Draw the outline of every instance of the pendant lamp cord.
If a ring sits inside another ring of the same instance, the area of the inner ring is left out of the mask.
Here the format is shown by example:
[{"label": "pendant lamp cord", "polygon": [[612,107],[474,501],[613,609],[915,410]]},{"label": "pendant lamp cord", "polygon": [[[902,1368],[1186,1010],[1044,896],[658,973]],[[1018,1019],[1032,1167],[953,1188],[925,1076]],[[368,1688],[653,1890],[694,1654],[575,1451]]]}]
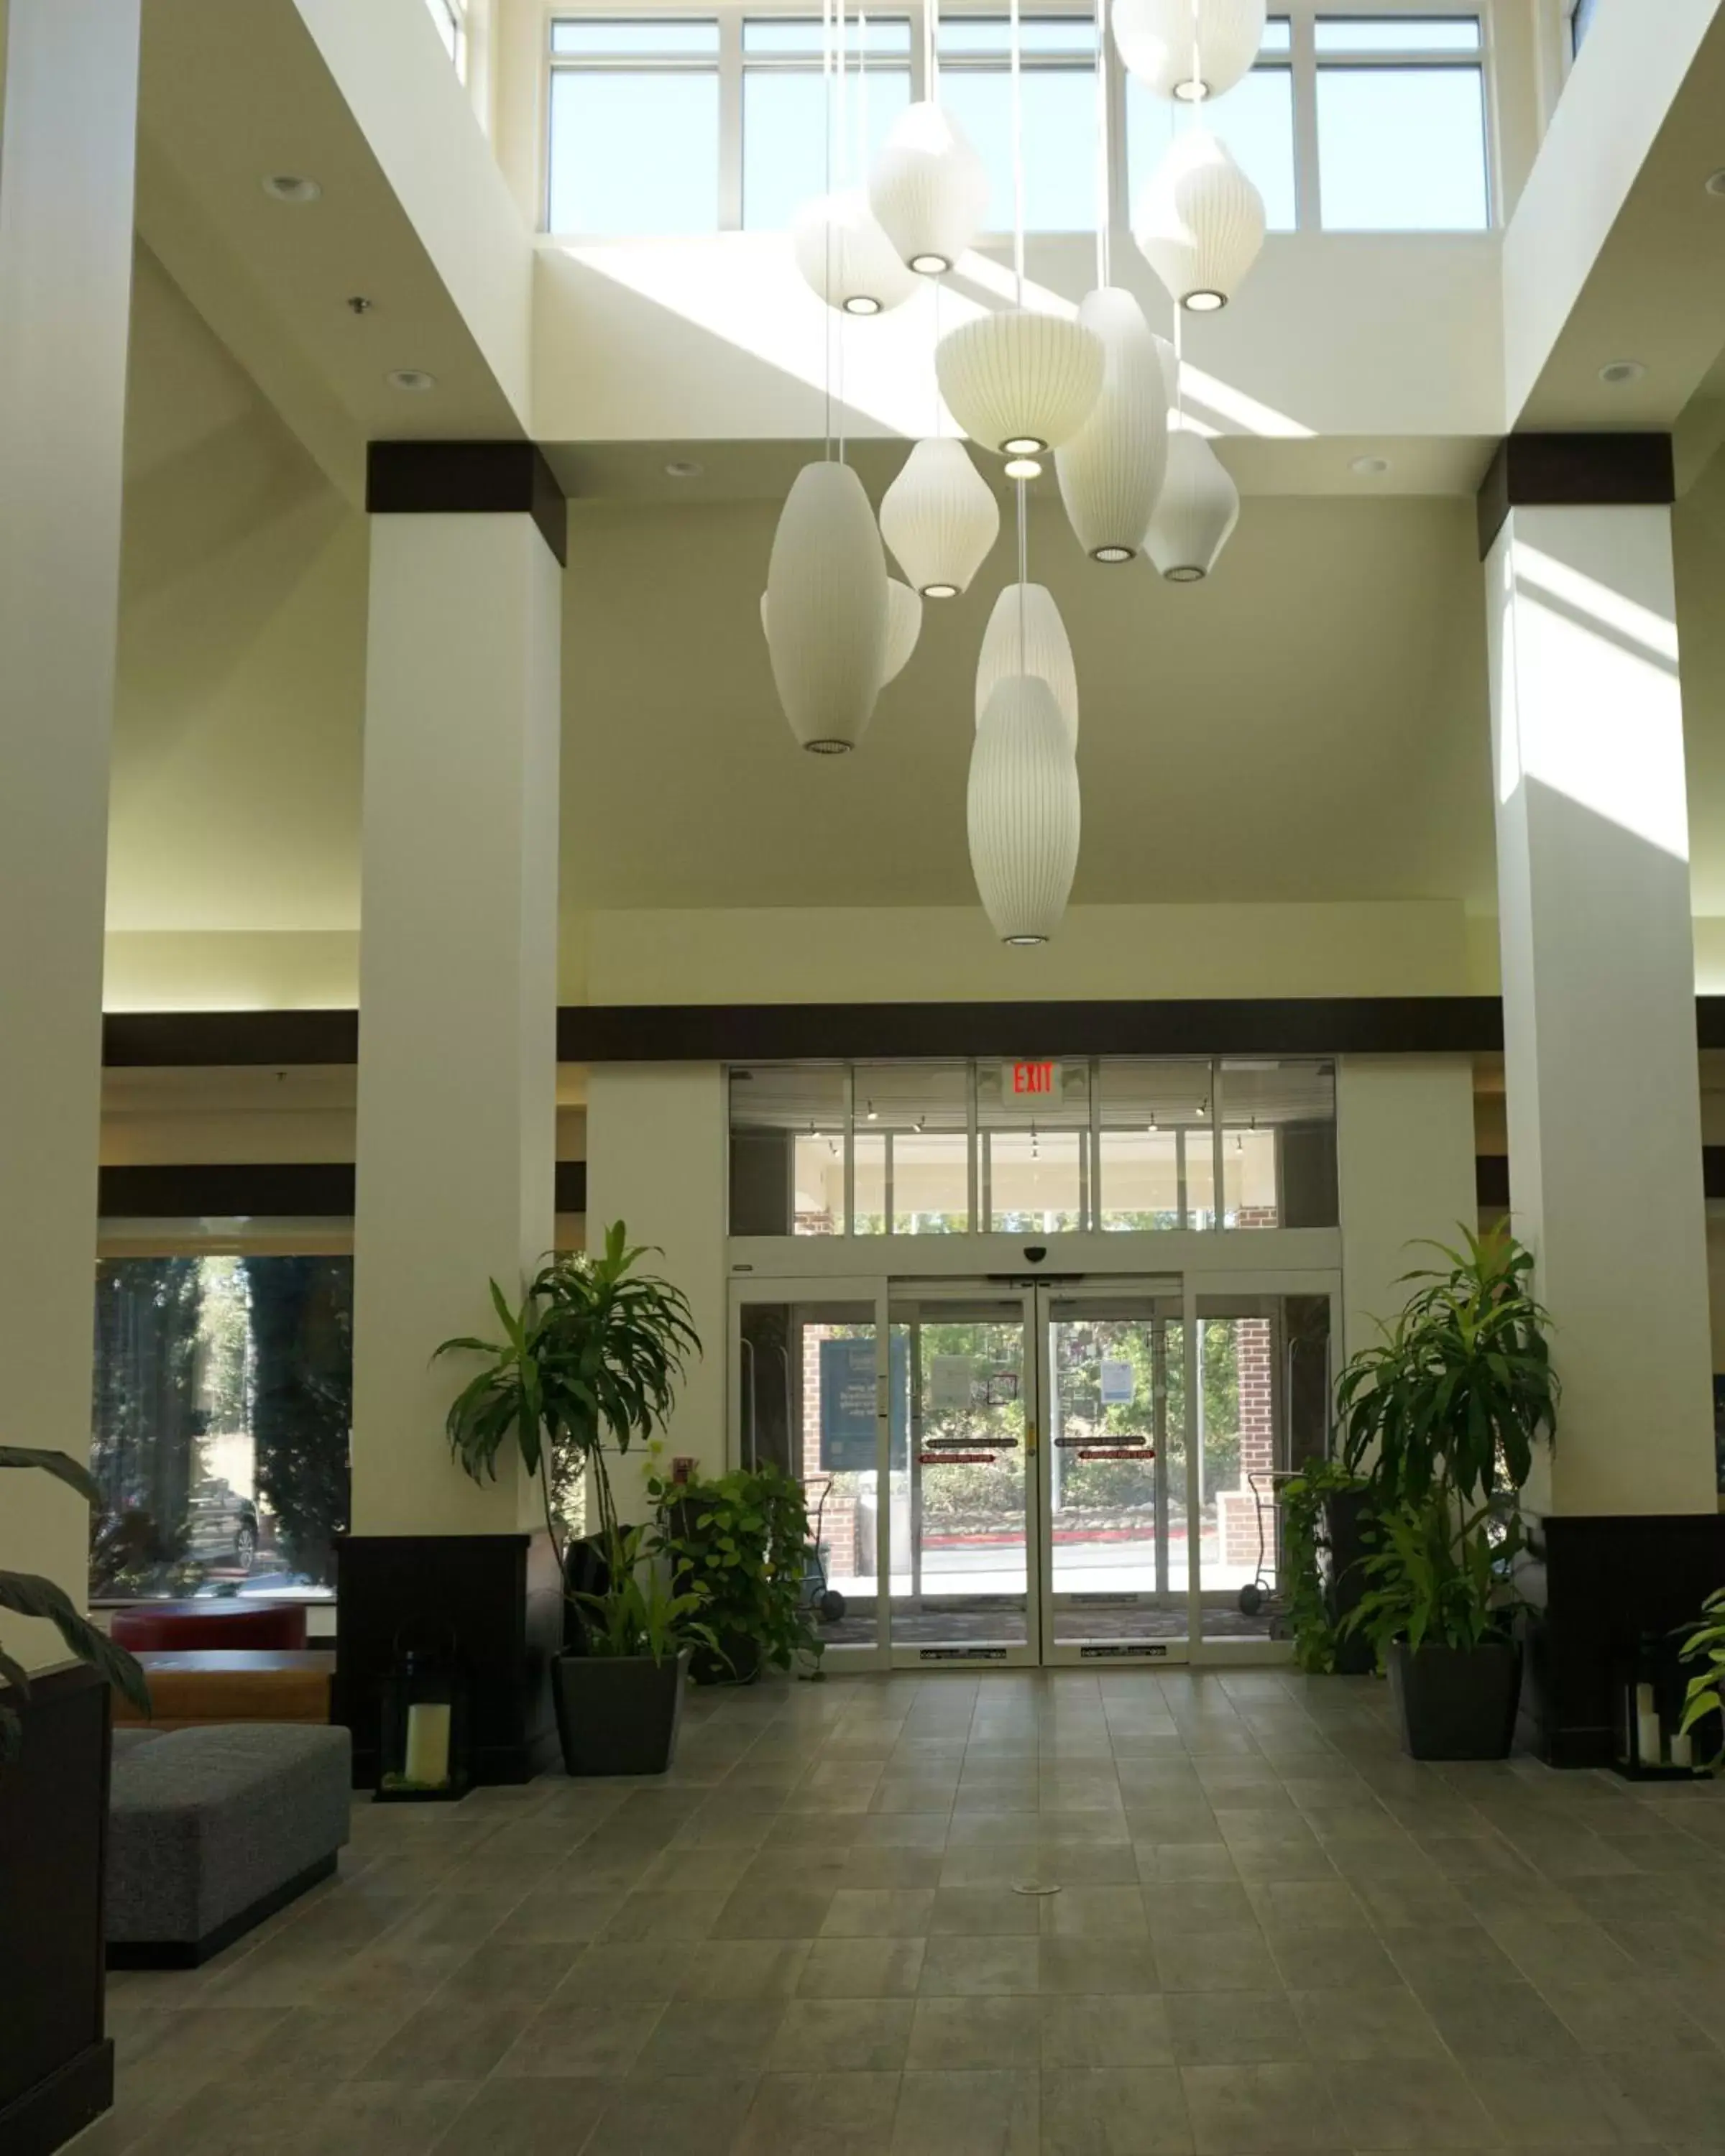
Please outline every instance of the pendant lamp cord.
[{"label": "pendant lamp cord", "polygon": [[[832,213],[834,120],[832,64],[833,33],[833,0],[822,0],[822,74],[824,109],[824,160],[825,172],[824,214],[824,291],[829,294],[832,289],[834,231]],[[830,461],[833,454],[832,393],[832,309],[829,304],[824,309],[824,460]]]},{"label": "pendant lamp cord", "polygon": [[923,54],[924,98],[931,103],[938,104],[938,64],[937,45],[938,8],[937,0],[928,0],[923,12]]},{"label": "pendant lamp cord", "polygon": [[1175,360],[1174,424],[1177,430],[1183,429],[1183,357],[1184,310],[1177,300],[1173,308],[1173,346]]},{"label": "pendant lamp cord", "polygon": [[1200,18],[1201,0],[1192,0],[1192,23],[1193,36],[1191,80],[1195,95],[1190,101],[1194,105],[1202,100],[1201,87],[1202,83],[1200,41]]},{"label": "pendant lamp cord", "polygon": [[1097,113],[1096,131],[1097,142],[1096,279],[1098,288],[1106,288],[1110,283],[1111,234],[1109,141],[1109,108],[1110,83],[1106,42],[1107,0],[1096,0]]},{"label": "pendant lamp cord", "polygon": [[1014,218],[1014,266],[1017,308],[1023,310],[1024,280],[1024,188],[1022,141],[1022,112],[1019,0],[1010,0],[1010,83]]}]

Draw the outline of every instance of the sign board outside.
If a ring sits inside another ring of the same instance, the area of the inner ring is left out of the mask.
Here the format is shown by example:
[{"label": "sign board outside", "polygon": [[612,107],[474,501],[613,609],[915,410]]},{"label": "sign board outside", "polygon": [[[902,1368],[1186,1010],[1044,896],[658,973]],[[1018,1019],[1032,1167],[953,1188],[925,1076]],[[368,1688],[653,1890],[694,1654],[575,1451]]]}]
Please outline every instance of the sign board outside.
[{"label": "sign board outside", "polygon": [[[870,1337],[824,1339],[819,1343],[820,1417],[820,1467],[827,1472],[873,1472],[876,1465],[876,1376],[875,1339]],[[908,1419],[908,1338],[901,1332],[892,1337],[890,1355],[891,1464],[895,1470],[905,1467]]]}]

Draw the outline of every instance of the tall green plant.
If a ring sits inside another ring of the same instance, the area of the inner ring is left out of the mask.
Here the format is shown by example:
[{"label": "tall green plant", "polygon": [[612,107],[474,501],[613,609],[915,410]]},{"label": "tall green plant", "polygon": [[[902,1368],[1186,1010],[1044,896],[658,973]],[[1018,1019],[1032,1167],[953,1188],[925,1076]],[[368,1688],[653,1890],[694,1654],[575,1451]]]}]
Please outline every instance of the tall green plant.
[{"label": "tall green plant", "polygon": [[646,1246],[629,1246],[624,1223],[606,1229],[603,1252],[560,1258],[540,1271],[516,1308],[494,1279],[490,1293],[504,1337],[499,1341],[465,1335],[440,1343],[434,1354],[477,1353],[487,1361],[457,1395],[445,1421],[454,1458],[476,1482],[495,1479],[500,1456],[513,1445],[537,1486],[560,1569],[567,1578],[567,1537],[553,1498],[557,1465],[572,1456],[591,1471],[608,1584],[588,1640],[602,1651],[661,1654],[689,1613],[675,1610],[665,1622],[651,1619],[637,1573],[657,1554],[657,1541],[620,1528],[607,1462],[651,1437],[668,1418],[689,1357],[701,1353],[685,1296],[669,1281],[637,1269]]},{"label": "tall green plant", "polygon": [[1337,1462],[1317,1460],[1281,1484],[1278,1496],[1282,1515],[1282,1575],[1286,1585],[1286,1620],[1291,1636],[1296,1665],[1309,1673],[1328,1673],[1334,1669],[1339,1635],[1325,1576],[1326,1560],[1330,1558],[1326,1515],[1331,1496],[1363,1488],[1362,1479]]},{"label": "tall green plant", "polygon": [[[59,1585],[39,1575],[0,1570],[0,1609],[52,1623],[72,1655],[115,1684],[144,1715],[150,1712],[150,1695],[142,1671],[132,1656],[89,1624]],[[100,1491],[89,1471],[64,1453],[0,1446],[0,1470],[34,1469],[45,1471],[78,1492],[93,1509],[100,1506]],[[0,1760],[16,1758],[22,1739],[22,1722],[14,1707],[0,1702]],[[0,1650],[0,1676],[21,1698],[29,1698],[30,1676],[15,1658]]]},{"label": "tall green plant", "polygon": [[657,1481],[649,1487],[659,1507],[664,1546],[677,1581],[701,1592],[704,1615],[723,1650],[727,1636],[738,1635],[756,1644],[764,1662],[788,1671],[799,1655],[810,1656],[818,1666],[826,1647],[808,1621],[805,1567],[809,1528],[803,1485],[770,1461],[752,1470],[739,1469],[711,1480],[681,1486]]},{"label": "tall green plant", "polygon": [[1354,1356],[1338,1380],[1337,1399],[1343,1465],[1370,1480],[1378,1508],[1420,1505],[1441,1489],[1465,1504],[1482,1504],[1497,1491],[1518,1490],[1528,1478],[1537,1445],[1555,1441],[1559,1387],[1545,1337],[1549,1316],[1530,1292],[1534,1255],[1505,1229],[1476,1236],[1464,1228],[1465,1253],[1434,1243],[1448,1265],[1410,1272],[1404,1280],[1424,1283],[1377,1343]]},{"label": "tall green plant", "polygon": [[[1688,1681],[1680,1729],[1689,1732],[1710,1715],[1725,1715],[1725,1587],[1707,1596],[1702,1605],[1702,1618],[1689,1632],[1681,1656],[1684,1661],[1702,1665]],[[1712,1764],[1725,1764],[1725,1742]]]},{"label": "tall green plant", "polygon": [[1374,1643],[1381,1663],[1390,1644],[1402,1640],[1415,1652],[1424,1645],[1466,1650],[1506,1637],[1520,1600],[1509,1582],[1510,1566],[1526,1544],[1520,1521],[1491,1502],[1458,1515],[1446,1493],[1439,1490],[1418,1504],[1400,1504],[1377,1515],[1371,1528],[1374,1548],[1363,1562],[1367,1591],[1343,1624],[1343,1631],[1360,1630]]}]

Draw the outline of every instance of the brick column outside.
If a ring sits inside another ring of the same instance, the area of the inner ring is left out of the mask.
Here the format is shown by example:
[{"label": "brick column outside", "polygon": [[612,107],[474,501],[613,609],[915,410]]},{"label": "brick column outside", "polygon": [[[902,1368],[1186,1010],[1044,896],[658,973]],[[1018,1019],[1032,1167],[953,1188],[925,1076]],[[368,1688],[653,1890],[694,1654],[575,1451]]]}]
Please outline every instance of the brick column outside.
[{"label": "brick column outside", "polygon": [[[1224,1520],[1224,1561],[1231,1565],[1251,1565],[1257,1561],[1259,1541],[1258,1503],[1266,1506],[1263,1524],[1266,1559],[1274,1558],[1274,1527],[1269,1479],[1275,1463],[1275,1414],[1272,1323],[1266,1317],[1236,1321],[1235,1340],[1240,1438],[1240,1471],[1236,1491],[1218,1495]],[[1257,1477],[1259,1496],[1255,1501],[1248,1476]]]}]

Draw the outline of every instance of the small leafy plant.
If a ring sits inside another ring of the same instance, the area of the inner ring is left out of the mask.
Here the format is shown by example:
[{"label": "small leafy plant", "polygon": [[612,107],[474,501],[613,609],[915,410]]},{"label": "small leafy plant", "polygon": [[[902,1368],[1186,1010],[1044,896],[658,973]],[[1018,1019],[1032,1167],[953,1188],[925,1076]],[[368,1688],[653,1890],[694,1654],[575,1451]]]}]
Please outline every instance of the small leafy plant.
[{"label": "small leafy plant", "polygon": [[[1721,1588],[1703,1601],[1702,1619],[1690,1631],[1681,1655],[1684,1661],[1703,1665],[1688,1681],[1680,1730],[1686,1734],[1710,1715],[1725,1715],[1725,1588]],[[1721,1749],[1710,1763],[1715,1767],[1725,1763],[1725,1738],[1722,1738]]]},{"label": "small leafy plant", "polygon": [[[60,1586],[39,1575],[0,1570],[0,1609],[52,1623],[73,1656],[102,1675],[146,1716],[151,1711],[150,1694],[142,1671],[133,1657],[87,1622]],[[0,1446],[0,1470],[36,1469],[48,1473],[78,1492],[93,1509],[100,1506],[100,1492],[90,1472],[64,1453]],[[13,1707],[0,1702],[0,1760],[15,1759],[20,1748],[23,1726]],[[28,1675],[15,1658],[0,1650],[0,1678],[21,1698],[28,1699],[31,1688]]]},{"label": "small leafy plant", "polygon": [[1415,1652],[1424,1645],[1466,1650],[1507,1638],[1521,1599],[1510,1584],[1509,1568],[1527,1544],[1519,1518],[1495,1502],[1458,1513],[1447,1492],[1439,1490],[1419,1503],[1403,1503],[1377,1514],[1368,1530],[1375,1546],[1362,1567],[1369,1584],[1342,1630],[1361,1631],[1373,1642],[1381,1664],[1390,1645],[1403,1640]]},{"label": "small leafy plant", "polygon": [[804,1589],[805,1553],[810,1532],[804,1493],[800,1482],[771,1464],[685,1486],[655,1481],[649,1489],[660,1507],[662,1545],[678,1583],[688,1582],[701,1593],[704,1614],[724,1652],[731,1640],[747,1640],[757,1647],[762,1661],[784,1671],[791,1669],[798,1656],[811,1656],[818,1666],[825,1647],[809,1623]]},{"label": "small leafy plant", "polygon": [[1326,1563],[1331,1556],[1325,1520],[1330,1497],[1364,1488],[1363,1479],[1337,1461],[1313,1461],[1281,1486],[1279,1496],[1282,1511],[1284,1576],[1286,1582],[1286,1620],[1291,1635],[1296,1665],[1310,1673],[1328,1673],[1334,1669],[1340,1633],[1333,1614]]}]

